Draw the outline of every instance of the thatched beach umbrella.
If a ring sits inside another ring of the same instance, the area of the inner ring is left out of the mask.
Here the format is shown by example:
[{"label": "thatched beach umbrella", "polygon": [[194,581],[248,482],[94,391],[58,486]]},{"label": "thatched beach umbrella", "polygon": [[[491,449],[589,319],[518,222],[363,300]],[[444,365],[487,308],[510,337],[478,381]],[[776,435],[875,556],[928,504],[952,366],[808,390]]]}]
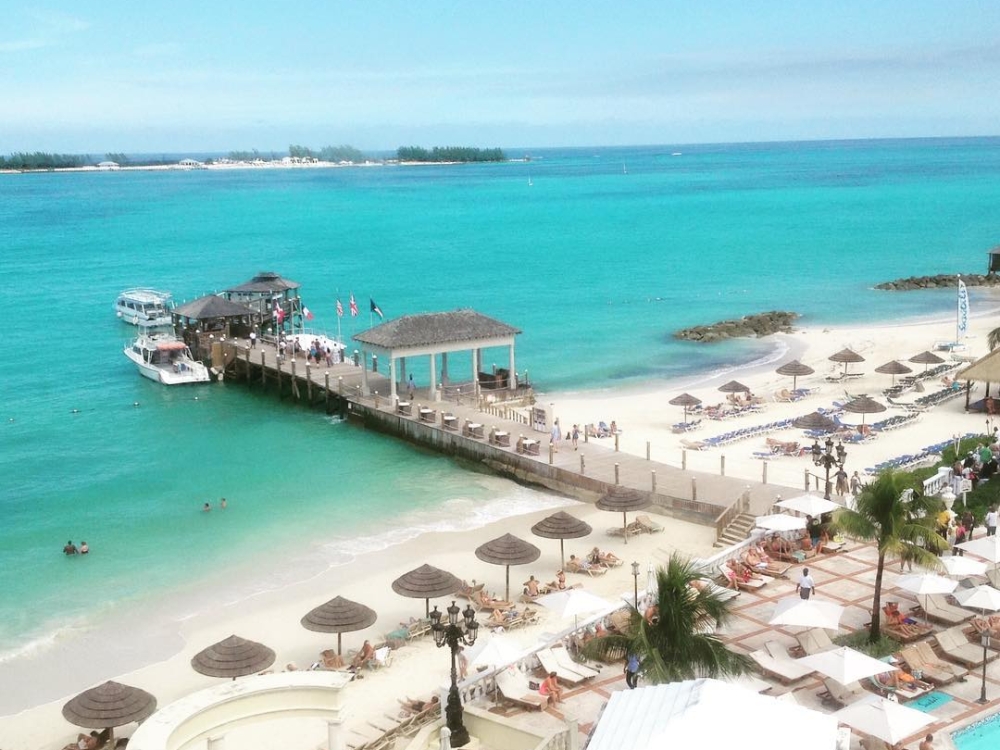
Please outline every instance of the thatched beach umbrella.
[{"label": "thatched beach umbrella", "polygon": [[375,623],[377,616],[376,612],[365,605],[338,596],[312,610],[301,619],[302,626],[311,631],[337,634],[337,654],[342,655],[342,633],[347,632],[353,632],[365,629]]},{"label": "thatched beach umbrella", "polygon": [[274,663],[276,656],[273,650],[262,644],[233,635],[201,651],[192,658],[191,664],[195,671],[208,676],[236,679],[236,677],[257,673],[266,669]]},{"label": "thatched beach umbrella", "polygon": [[597,501],[596,507],[602,510],[623,513],[623,533],[626,545],[628,536],[627,512],[641,510],[649,507],[652,503],[648,497],[633,490],[620,487],[615,487]]},{"label": "thatched beach umbrella", "polygon": [[509,533],[485,543],[475,550],[476,557],[487,563],[505,566],[506,576],[505,601],[510,601],[509,568],[513,565],[523,565],[533,562],[539,558],[541,553],[537,547]]},{"label": "thatched beach umbrella", "polygon": [[849,348],[845,348],[827,358],[829,360],[835,362],[844,364],[844,374],[847,374],[849,363],[857,363],[864,362],[865,358]]},{"label": "thatched beach umbrella", "polygon": [[884,412],[888,409],[886,406],[872,399],[866,395],[861,395],[843,406],[844,411],[861,414],[862,416],[862,425],[864,425],[865,415]]},{"label": "thatched beach umbrella", "polygon": [[443,597],[454,593],[462,588],[462,581],[452,574],[427,564],[408,572],[393,581],[392,586],[393,591],[400,595],[411,598],[425,599],[425,615],[429,617],[429,599]]},{"label": "thatched beach umbrella", "polygon": [[63,706],[62,713],[65,719],[73,724],[84,728],[109,730],[109,739],[105,744],[110,747],[114,747],[113,728],[144,720],[154,713],[157,703],[156,698],[151,694],[138,688],[110,681],[87,690],[73,698]]},{"label": "thatched beach umbrella", "polygon": [[563,511],[560,511],[547,517],[530,528],[532,533],[540,537],[560,540],[560,568],[564,567],[564,540],[584,537],[592,533],[592,527],[585,522]]},{"label": "thatched beach umbrella", "polygon": [[804,364],[797,360],[793,360],[778,367],[775,372],[778,374],[793,377],[793,390],[795,390],[797,385],[797,377],[814,374],[814,369]]},{"label": "thatched beach umbrella", "polygon": [[750,393],[750,388],[738,381],[732,380],[719,387],[717,390],[724,393],[736,393],[743,392]]},{"label": "thatched beach umbrella", "polygon": [[817,411],[794,419],[792,423],[795,428],[806,430],[829,432],[836,430],[836,422]]},{"label": "thatched beach umbrella", "polygon": [[892,377],[892,385],[894,385],[894,380],[896,375],[908,374],[912,372],[912,369],[901,363],[895,360],[893,360],[875,368],[875,372],[883,374],[890,374]]},{"label": "thatched beach umbrella", "polygon": [[939,356],[929,351],[924,351],[907,360],[912,363],[925,364],[925,373],[929,364],[942,364],[945,360]]},{"label": "thatched beach umbrella", "polygon": [[688,408],[699,405],[703,402],[701,400],[687,393],[684,393],[668,401],[669,404],[677,406],[682,406],[684,410],[684,421],[687,422],[688,412]]}]

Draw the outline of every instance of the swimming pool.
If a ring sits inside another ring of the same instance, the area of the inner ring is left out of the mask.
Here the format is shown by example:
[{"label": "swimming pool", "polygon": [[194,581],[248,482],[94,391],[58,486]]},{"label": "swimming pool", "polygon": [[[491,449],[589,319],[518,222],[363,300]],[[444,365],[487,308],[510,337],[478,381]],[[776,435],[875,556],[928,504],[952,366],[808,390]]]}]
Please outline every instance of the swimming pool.
[{"label": "swimming pool", "polygon": [[1000,712],[974,723],[952,735],[952,739],[957,750],[994,750],[1000,746]]},{"label": "swimming pool", "polygon": [[912,708],[928,713],[944,705],[953,699],[951,695],[938,691],[934,691],[914,700],[910,701],[906,703],[907,707]]}]

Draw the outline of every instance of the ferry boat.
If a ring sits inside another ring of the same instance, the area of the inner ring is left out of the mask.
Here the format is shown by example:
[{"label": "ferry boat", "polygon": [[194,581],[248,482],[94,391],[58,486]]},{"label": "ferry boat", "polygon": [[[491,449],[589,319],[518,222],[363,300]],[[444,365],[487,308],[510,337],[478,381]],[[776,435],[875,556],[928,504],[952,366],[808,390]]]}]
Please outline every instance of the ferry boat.
[{"label": "ferry boat", "polygon": [[171,315],[172,304],[170,293],[144,288],[137,288],[124,291],[117,297],[114,306],[117,317],[124,322],[140,326],[167,326],[172,324]]},{"label": "ferry boat", "polygon": [[183,341],[168,333],[152,333],[144,328],[138,337],[124,349],[124,353],[137,367],[141,375],[164,385],[175,385],[193,383],[210,382],[209,369],[202,363],[193,359],[189,348]]}]

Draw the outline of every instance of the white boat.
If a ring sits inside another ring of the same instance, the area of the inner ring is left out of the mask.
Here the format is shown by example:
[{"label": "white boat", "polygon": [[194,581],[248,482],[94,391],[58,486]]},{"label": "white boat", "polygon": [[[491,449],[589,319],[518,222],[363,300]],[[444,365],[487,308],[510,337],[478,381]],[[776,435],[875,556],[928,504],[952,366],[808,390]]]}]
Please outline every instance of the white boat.
[{"label": "white boat", "polygon": [[117,317],[124,322],[140,326],[163,326],[172,325],[171,312],[172,306],[170,293],[144,288],[137,288],[124,291],[117,297],[114,306]]},{"label": "white boat", "polygon": [[144,328],[139,336],[124,349],[125,356],[135,363],[141,375],[157,382],[168,385],[209,382],[211,377],[208,368],[202,363],[193,359],[188,347],[183,341],[168,333],[152,333]]}]

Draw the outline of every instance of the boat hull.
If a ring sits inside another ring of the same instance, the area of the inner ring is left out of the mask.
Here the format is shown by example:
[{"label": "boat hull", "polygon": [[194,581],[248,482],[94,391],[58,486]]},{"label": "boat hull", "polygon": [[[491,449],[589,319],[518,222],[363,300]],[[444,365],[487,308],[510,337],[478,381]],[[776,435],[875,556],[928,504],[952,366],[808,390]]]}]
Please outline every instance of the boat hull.
[{"label": "boat hull", "polygon": [[211,378],[209,369],[201,363],[185,357],[176,359],[170,364],[153,364],[143,360],[142,356],[130,345],[124,349],[125,356],[136,365],[139,372],[142,376],[159,383],[166,385],[180,385],[210,382]]}]

